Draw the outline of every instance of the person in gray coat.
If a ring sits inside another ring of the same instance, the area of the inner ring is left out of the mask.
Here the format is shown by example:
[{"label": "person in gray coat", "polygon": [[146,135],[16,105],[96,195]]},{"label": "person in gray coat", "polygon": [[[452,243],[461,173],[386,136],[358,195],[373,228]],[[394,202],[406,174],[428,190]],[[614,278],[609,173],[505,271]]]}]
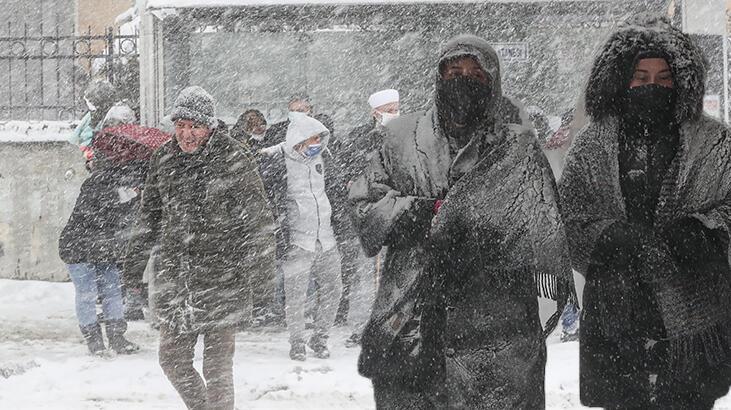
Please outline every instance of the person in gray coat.
[{"label": "person in gray coat", "polygon": [[436,382],[443,374],[443,368],[431,365],[431,358],[437,355],[434,344],[426,343],[419,335],[421,313],[416,303],[418,285],[425,279],[429,257],[429,232],[434,215],[451,187],[489,153],[494,138],[492,132],[496,120],[501,123],[527,124],[529,120],[518,104],[502,94],[498,56],[484,39],[464,34],[448,41],[440,53],[437,64],[434,105],[428,110],[401,116],[387,124],[382,148],[373,156],[365,173],[351,186],[349,197],[353,204],[353,216],[366,256],[374,256],[384,246],[388,246],[383,272],[370,319],[362,335],[362,350],[358,362],[359,372],[373,382],[377,408],[432,408]]},{"label": "person in gray coat", "polygon": [[[125,258],[124,281],[128,288],[139,288],[151,250],[157,245],[158,268],[155,279],[156,292],[153,296],[160,321],[160,366],[189,409],[234,409],[233,360],[237,327],[250,319],[253,294],[264,298],[271,287],[275,251],[274,224],[255,162],[247,155],[243,146],[229,136],[225,123],[215,118],[213,98],[202,87],[185,88],[176,99],[171,117],[175,125],[175,136],[153,154],[137,221]],[[194,350],[199,336],[203,336],[203,379],[193,366]]]}]

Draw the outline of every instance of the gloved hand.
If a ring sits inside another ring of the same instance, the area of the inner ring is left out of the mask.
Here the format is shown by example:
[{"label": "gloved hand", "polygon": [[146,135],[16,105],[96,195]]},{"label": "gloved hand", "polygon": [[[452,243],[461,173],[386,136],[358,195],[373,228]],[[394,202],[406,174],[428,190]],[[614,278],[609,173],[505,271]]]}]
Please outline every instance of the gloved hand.
[{"label": "gloved hand", "polygon": [[592,262],[599,265],[608,266],[627,266],[632,258],[636,255],[640,254],[645,246],[652,241],[653,233],[646,227],[622,221],[616,221],[604,229],[597,241],[591,255]]},{"label": "gloved hand", "polygon": [[707,229],[700,220],[692,217],[683,217],[672,222],[662,231],[662,237],[668,245],[672,256],[679,264],[686,265],[693,265],[710,261],[722,261],[726,259],[725,246],[721,238],[722,231]]}]

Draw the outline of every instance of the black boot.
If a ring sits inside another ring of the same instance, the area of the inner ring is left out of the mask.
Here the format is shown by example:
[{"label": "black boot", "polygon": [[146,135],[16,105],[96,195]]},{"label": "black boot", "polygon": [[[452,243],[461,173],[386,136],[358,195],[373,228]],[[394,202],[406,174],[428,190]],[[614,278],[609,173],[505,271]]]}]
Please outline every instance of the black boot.
[{"label": "black boot", "polygon": [[124,335],[127,329],[127,323],[123,320],[112,320],[105,323],[106,333],[110,348],[119,354],[130,354],[139,351],[140,347],[136,344],[127,340]]},{"label": "black boot", "polygon": [[83,337],[91,354],[95,355],[99,355],[103,353],[106,349],[104,343],[100,325],[97,323],[92,324],[84,326],[79,326]]}]

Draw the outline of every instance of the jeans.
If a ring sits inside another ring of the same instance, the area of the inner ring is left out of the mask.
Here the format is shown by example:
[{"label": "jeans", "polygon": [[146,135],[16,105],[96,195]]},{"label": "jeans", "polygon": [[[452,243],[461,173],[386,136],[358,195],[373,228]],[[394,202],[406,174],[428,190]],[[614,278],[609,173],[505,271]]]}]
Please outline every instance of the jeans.
[{"label": "jeans", "polygon": [[81,263],[67,265],[70,277],[75,287],[75,303],[77,319],[81,327],[97,323],[96,304],[98,292],[101,292],[102,308],[105,320],[120,320],[124,319],[120,279],[120,272],[115,263]]},{"label": "jeans", "polygon": [[327,337],[330,329],[334,323],[338,308],[342,290],[342,283],[340,267],[340,256],[336,247],[324,252],[318,242],[317,251],[313,252],[294,246],[288,252],[282,265],[284,280],[286,300],[285,312],[287,325],[290,335],[290,343],[304,342],[305,324],[305,307],[309,282],[311,273],[316,282],[317,304],[314,317],[315,334],[320,337]]}]

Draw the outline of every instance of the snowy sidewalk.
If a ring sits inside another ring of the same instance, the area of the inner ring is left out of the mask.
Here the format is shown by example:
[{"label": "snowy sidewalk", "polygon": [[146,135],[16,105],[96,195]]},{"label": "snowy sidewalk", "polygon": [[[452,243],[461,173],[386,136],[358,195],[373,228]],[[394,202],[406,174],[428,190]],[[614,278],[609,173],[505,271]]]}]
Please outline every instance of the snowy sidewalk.
[{"label": "snowy sidewalk", "polygon": [[[128,334],[130,339],[143,345],[140,354],[106,359],[89,356],[80,336],[73,311],[73,286],[69,283],[0,280],[0,409],[184,409],[183,404],[160,370],[157,360],[157,332],[144,323],[132,321]],[[236,402],[239,409],[374,409],[370,381],[359,376],[356,371],[357,349],[346,349],[343,343],[348,334],[347,329],[337,328],[332,341],[332,358],[328,360],[309,359],[302,364],[289,361],[287,335],[284,331],[241,332],[237,337],[235,365]],[[578,403],[578,343],[560,343],[552,338],[549,342],[546,391],[548,409],[583,409]],[[731,410],[731,397],[717,402],[716,408]],[[196,365],[200,370],[200,348],[196,355]]]}]

